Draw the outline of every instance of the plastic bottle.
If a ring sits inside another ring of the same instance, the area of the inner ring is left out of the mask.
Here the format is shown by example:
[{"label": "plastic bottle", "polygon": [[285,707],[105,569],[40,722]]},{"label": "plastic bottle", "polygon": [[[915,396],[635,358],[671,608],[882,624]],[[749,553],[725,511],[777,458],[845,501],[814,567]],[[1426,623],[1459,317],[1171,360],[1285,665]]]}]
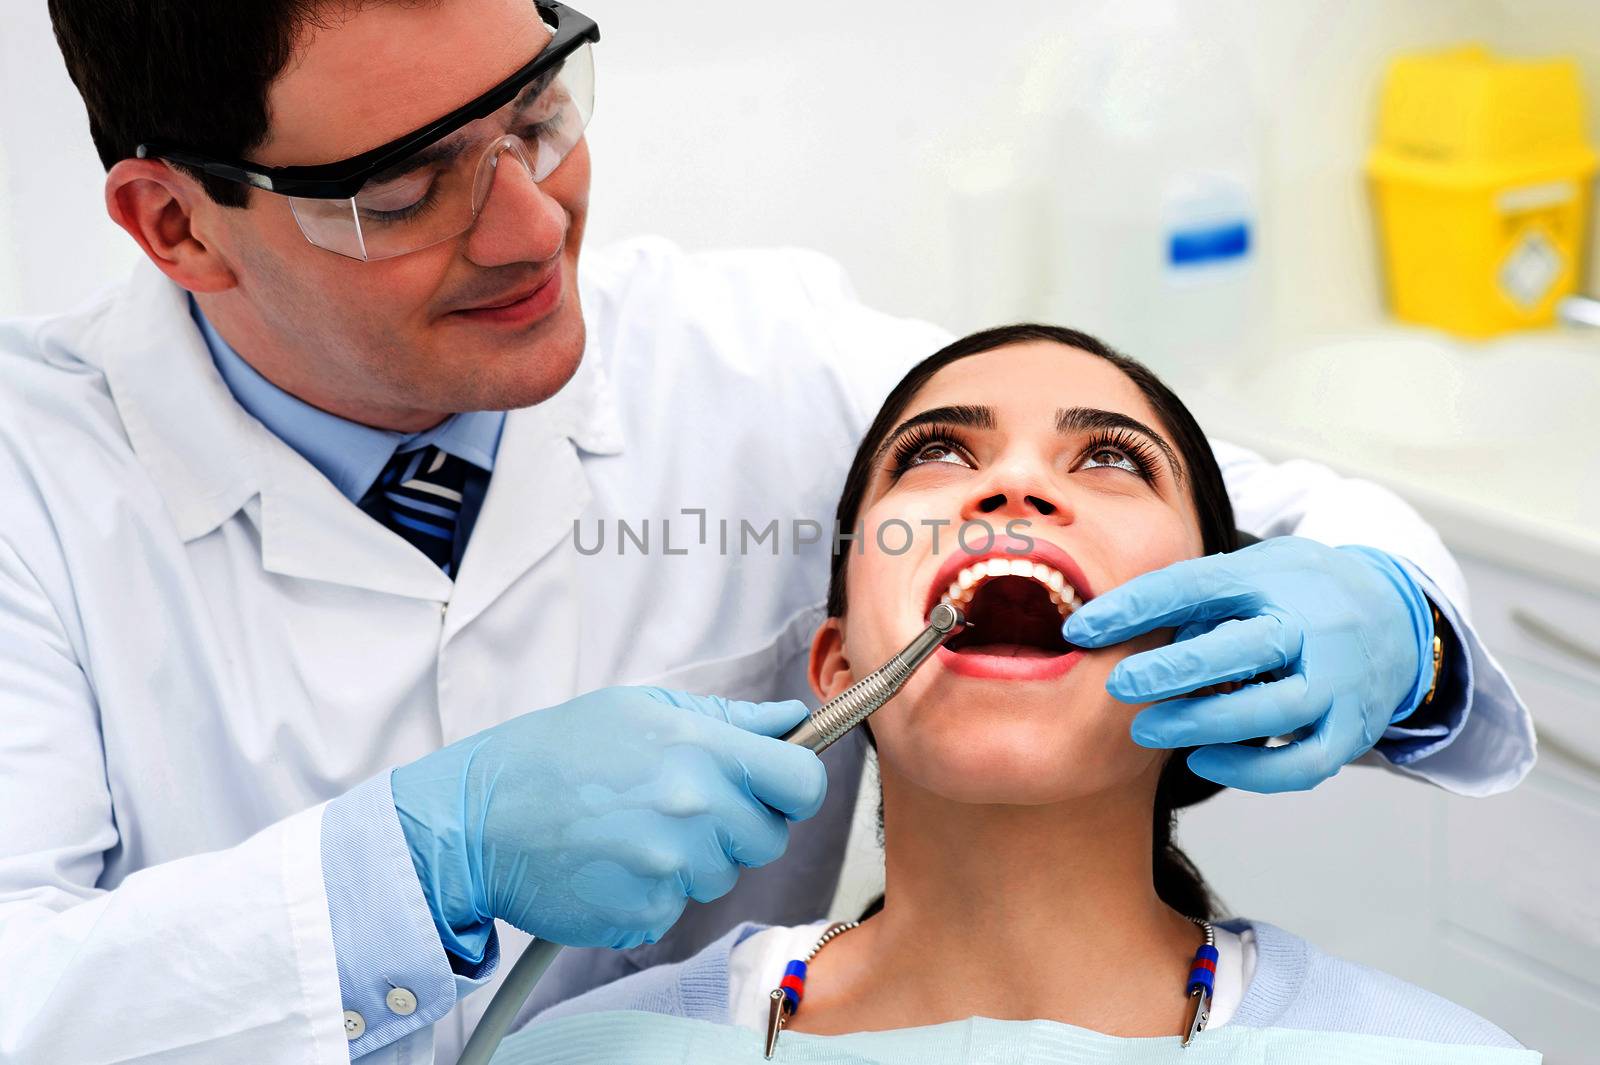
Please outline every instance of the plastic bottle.
[{"label": "plastic bottle", "polygon": [[1054,58],[1060,72],[1055,82],[1054,140],[1035,153],[1048,185],[1048,293],[1043,310],[1055,322],[1088,330],[1150,365],[1175,385],[1198,384],[1224,365],[1254,356],[1268,329],[1268,290],[1260,258],[1263,123],[1249,87],[1242,57],[1197,22],[1201,13],[1172,0],[1109,9],[1075,23],[1072,38]]}]

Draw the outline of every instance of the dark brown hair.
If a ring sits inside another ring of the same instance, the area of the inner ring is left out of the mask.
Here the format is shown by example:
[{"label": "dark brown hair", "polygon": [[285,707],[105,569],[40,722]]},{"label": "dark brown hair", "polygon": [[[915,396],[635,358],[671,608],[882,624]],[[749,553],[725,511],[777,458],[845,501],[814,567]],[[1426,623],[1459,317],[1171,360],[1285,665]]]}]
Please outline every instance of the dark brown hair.
[{"label": "dark brown hair", "polygon": [[[1116,367],[1141,391],[1172,438],[1171,443],[1181,458],[1206,554],[1229,551],[1239,546],[1231,505],[1218,464],[1203,431],[1179,398],[1148,368],[1086,333],[1061,327],[1036,324],[1019,324],[990,329],[959,339],[915,365],[887,396],[854,456],[836,511],[837,529],[854,529],[873,473],[873,459],[884,439],[903,417],[913,397],[941,369],[962,358],[1029,341],[1048,341],[1101,358]],[[1155,889],[1164,903],[1188,917],[1215,917],[1216,904],[1199,871],[1172,839],[1176,810],[1214,794],[1221,787],[1188,771],[1186,749],[1171,755],[1159,779],[1153,813],[1153,864]],[[842,617],[846,611],[845,585],[849,550],[833,553],[827,607],[829,616]]]},{"label": "dark brown hair", "polygon": [[[69,73],[84,102],[96,151],[107,170],[123,159],[132,158],[140,142],[159,140],[220,157],[242,157],[262,143],[269,129],[268,90],[289,61],[300,31],[327,5],[326,0],[250,0],[240,3],[199,0],[48,0],[52,24]],[[195,176],[213,200],[227,206],[245,206],[248,188],[174,164]]]}]

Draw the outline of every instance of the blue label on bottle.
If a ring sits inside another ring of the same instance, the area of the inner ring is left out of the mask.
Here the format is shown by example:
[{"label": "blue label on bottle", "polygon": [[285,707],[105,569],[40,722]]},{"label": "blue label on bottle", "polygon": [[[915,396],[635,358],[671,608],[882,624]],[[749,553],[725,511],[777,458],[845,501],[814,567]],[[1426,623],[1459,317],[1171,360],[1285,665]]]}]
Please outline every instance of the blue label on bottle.
[{"label": "blue label on bottle", "polygon": [[1176,267],[1191,267],[1213,262],[1236,259],[1247,255],[1250,249],[1250,231],[1248,223],[1241,221],[1204,228],[1174,231],[1169,238],[1169,265]]}]

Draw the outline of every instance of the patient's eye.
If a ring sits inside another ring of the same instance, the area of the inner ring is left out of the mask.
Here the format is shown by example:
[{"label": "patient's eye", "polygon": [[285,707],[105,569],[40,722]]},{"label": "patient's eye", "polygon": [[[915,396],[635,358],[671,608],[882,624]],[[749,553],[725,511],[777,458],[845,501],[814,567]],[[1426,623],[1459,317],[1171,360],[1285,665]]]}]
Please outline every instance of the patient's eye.
[{"label": "patient's eye", "polygon": [[1134,473],[1141,473],[1140,468],[1132,459],[1117,448],[1109,447],[1101,447],[1091,453],[1086,457],[1082,468],[1107,467],[1122,468]]},{"label": "patient's eye", "polygon": [[1155,481],[1156,460],[1149,445],[1134,435],[1123,430],[1117,430],[1113,434],[1097,438],[1089,444],[1077,469],[1093,469],[1102,468],[1119,469],[1133,474],[1148,482]]},{"label": "patient's eye", "polygon": [[948,462],[966,465],[965,461],[957,450],[944,443],[931,443],[924,446],[908,459],[908,465],[918,465],[931,462]]},{"label": "patient's eye", "polygon": [[969,468],[974,466],[961,445],[947,430],[930,426],[922,426],[908,433],[897,442],[890,465],[891,472],[896,478],[916,466],[943,463]]}]

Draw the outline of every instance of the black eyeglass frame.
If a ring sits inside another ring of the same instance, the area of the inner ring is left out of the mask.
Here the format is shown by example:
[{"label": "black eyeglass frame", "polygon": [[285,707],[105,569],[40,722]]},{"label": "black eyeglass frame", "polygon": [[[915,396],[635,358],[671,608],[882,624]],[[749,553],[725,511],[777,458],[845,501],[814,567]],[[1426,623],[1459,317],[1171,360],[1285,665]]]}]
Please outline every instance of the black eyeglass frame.
[{"label": "black eyeglass frame", "polygon": [[530,62],[485,93],[433,122],[387,143],[346,159],[322,164],[266,167],[245,160],[216,157],[159,142],[140,143],[135,154],[140,159],[160,159],[189,166],[213,177],[283,195],[312,199],[352,199],[368,180],[416,152],[427,147],[469,123],[498,111],[534,80],[557,66],[586,42],[596,43],[601,39],[597,22],[556,0],[535,0],[535,7],[544,21],[555,24],[554,36]]}]

